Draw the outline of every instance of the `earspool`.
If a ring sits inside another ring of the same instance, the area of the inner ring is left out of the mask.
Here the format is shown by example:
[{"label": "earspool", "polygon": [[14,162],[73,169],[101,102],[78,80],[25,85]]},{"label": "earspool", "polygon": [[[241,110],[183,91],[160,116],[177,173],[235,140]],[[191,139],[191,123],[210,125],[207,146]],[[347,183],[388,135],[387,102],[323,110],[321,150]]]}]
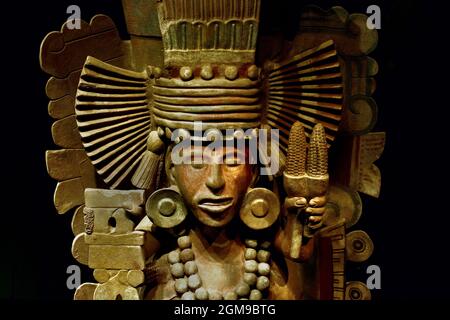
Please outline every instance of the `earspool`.
[{"label": "earspool", "polygon": [[266,229],[273,225],[278,218],[280,211],[280,203],[278,198],[273,191],[263,188],[255,188],[248,191],[244,199],[240,212],[240,217],[243,223],[253,230],[261,230]]},{"label": "earspool", "polygon": [[147,217],[157,226],[164,229],[170,229],[181,225],[186,218],[188,213],[187,209],[180,194],[174,188],[164,188],[156,191],[148,198],[145,206]]}]

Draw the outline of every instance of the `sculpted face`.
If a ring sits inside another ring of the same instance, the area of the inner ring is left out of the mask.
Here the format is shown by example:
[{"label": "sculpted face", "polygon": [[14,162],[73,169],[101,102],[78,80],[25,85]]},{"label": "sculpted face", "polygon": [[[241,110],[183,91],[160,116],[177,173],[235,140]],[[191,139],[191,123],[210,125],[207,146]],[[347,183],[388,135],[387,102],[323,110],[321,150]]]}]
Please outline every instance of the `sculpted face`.
[{"label": "sculpted face", "polygon": [[247,156],[239,153],[237,149],[227,150],[227,154],[224,149],[218,150],[213,154],[196,159],[196,154],[202,154],[204,147],[194,147],[189,155],[191,164],[180,164],[173,167],[173,176],[187,205],[198,220],[207,226],[216,227],[222,227],[228,224],[232,220],[239,210],[243,198],[253,179],[253,167],[246,161],[240,165],[237,160],[239,156],[247,160]]}]

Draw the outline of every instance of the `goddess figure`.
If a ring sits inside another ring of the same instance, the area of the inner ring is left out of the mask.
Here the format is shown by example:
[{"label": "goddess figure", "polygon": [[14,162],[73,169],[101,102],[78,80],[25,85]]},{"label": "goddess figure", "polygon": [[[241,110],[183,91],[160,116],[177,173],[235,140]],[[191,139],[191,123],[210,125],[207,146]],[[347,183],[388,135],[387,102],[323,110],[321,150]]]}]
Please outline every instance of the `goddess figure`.
[{"label": "goddess figure", "polygon": [[[268,59],[274,39],[258,42],[260,0],[186,0],[123,1],[131,41],[121,41],[112,21],[107,16],[95,16],[89,24],[83,22],[81,30],[69,30],[66,24],[61,31],[49,34],[41,46],[41,67],[53,75],[46,88],[50,99],[49,112],[57,120],[52,129],[55,142],[66,149],[46,153],[49,174],[59,181],[55,195],[55,205],[61,214],[77,206],[71,226],[76,236],[71,251],[77,260],[93,269],[97,283],[84,283],[75,292],[75,299],[142,299],[225,300],[248,299],[368,299],[371,293],[362,282],[345,282],[345,259],[361,262],[369,258],[373,248],[370,238],[362,231],[345,232],[360,218],[361,202],[357,190],[377,197],[379,190],[379,171],[372,163],[381,152],[385,134],[368,134],[372,126],[369,113],[375,110],[370,94],[377,63],[366,56],[377,33],[368,30],[360,15],[349,15],[339,6],[326,13],[317,8],[306,9],[301,29],[288,50],[283,49],[277,59]],[[336,25],[343,27],[339,33],[322,32]],[[328,161],[328,152],[337,149],[332,163]],[[257,43],[261,51],[259,62],[255,58]]]}]

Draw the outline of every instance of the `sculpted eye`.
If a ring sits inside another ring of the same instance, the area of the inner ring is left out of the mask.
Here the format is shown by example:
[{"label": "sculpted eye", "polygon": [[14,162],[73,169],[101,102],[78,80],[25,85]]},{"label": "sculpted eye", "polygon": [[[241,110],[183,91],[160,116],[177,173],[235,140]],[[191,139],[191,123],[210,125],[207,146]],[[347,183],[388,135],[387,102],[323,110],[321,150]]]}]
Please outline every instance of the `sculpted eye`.
[{"label": "sculpted eye", "polygon": [[199,163],[192,162],[191,164],[192,168],[197,169],[201,169],[205,167],[203,166],[205,166],[203,162],[197,162]]},{"label": "sculpted eye", "polygon": [[201,154],[197,154],[193,153],[191,156],[190,161],[191,166],[195,169],[201,169],[205,167],[207,159],[203,158]]},{"label": "sculpted eye", "polygon": [[228,152],[224,155],[223,160],[223,162],[226,167],[233,168],[238,167],[245,163],[246,162],[245,155],[235,150],[232,152]]},{"label": "sculpted eye", "polygon": [[241,163],[239,163],[238,158],[227,158],[224,160],[224,164],[228,167],[237,167],[241,165]]}]

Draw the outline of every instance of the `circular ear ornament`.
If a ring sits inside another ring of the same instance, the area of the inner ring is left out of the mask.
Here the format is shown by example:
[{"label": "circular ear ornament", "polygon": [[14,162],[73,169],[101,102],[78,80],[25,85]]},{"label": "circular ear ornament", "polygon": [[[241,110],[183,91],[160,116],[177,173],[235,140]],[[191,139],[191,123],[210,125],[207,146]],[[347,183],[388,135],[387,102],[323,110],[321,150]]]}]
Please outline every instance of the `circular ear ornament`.
[{"label": "circular ear ornament", "polygon": [[263,188],[255,188],[246,193],[240,212],[240,218],[250,229],[257,230],[265,229],[273,225],[280,213],[280,203],[278,197],[270,190]]},{"label": "circular ear ornament", "polygon": [[154,224],[164,229],[173,228],[181,224],[187,216],[188,211],[185,206],[182,198],[180,194],[171,188],[166,188],[155,191],[147,200],[145,208],[147,215]]}]

